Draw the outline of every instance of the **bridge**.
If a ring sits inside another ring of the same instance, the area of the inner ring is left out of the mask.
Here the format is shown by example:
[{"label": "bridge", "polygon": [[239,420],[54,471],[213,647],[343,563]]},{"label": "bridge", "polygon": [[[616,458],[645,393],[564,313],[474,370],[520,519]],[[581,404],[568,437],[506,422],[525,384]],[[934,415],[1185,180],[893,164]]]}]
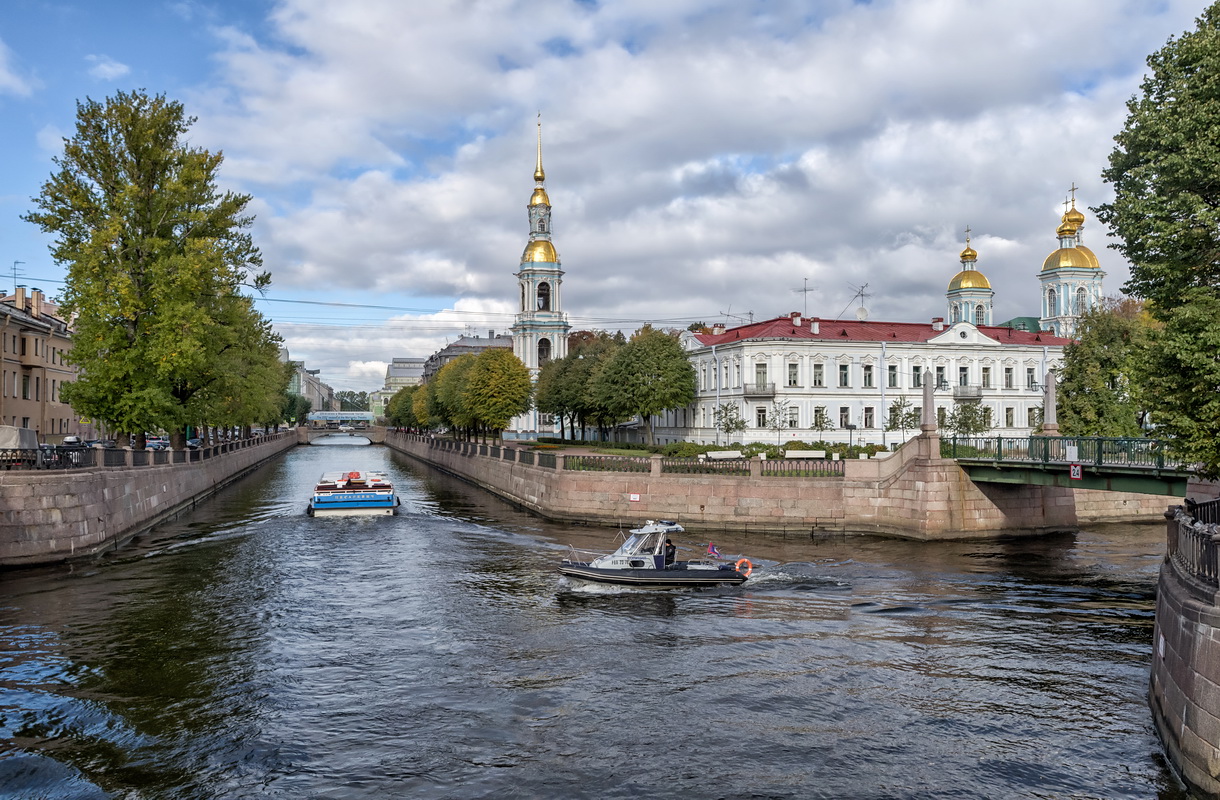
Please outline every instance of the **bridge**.
[{"label": "bridge", "polygon": [[1167,457],[1165,443],[1157,439],[1053,436],[995,437],[949,437],[941,440],[942,457],[955,459],[974,482],[1020,484],[1106,490],[1184,497],[1192,474],[1191,466]]},{"label": "bridge", "polygon": [[332,436],[336,438],[360,437],[368,439],[371,443],[380,444],[385,443],[386,428],[382,426],[369,426],[362,428],[354,427],[350,430],[326,427],[297,427],[298,442],[302,444],[310,444],[323,437]]}]

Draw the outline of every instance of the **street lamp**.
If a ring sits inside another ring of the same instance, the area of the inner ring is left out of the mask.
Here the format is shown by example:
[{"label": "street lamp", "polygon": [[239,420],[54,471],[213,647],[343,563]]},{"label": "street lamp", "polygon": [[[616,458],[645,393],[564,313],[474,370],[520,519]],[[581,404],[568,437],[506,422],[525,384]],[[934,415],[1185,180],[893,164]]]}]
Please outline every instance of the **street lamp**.
[{"label": "street lamp", "polygon": [[852,443],[854,430],[858,427],[854,424],[849,423],[845,426],[849,432],[849,441],[848,458],[851,454]]}]

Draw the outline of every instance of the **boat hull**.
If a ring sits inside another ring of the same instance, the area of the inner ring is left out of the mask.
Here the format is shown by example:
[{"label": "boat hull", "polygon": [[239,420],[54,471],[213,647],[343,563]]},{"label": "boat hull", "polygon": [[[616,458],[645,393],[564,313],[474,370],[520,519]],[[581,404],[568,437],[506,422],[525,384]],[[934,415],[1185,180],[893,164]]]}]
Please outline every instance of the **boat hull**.
[{"label": "boat hull", "polygon": [[308,512],[311,516],[360,516],[383,515],[392,515],[396,512],[394,506],[357,506],[329,505],[319,506],[310,504]]},{"label": "boat hull", "polygon": [[558,569],[563,575],[589,581],[614,585],[665,588],[690,587],[708,587],[726,585],[739,585],[745,582],[748,576],[734,569],[610,569],[594,567],[584,562],[564,561]]}]

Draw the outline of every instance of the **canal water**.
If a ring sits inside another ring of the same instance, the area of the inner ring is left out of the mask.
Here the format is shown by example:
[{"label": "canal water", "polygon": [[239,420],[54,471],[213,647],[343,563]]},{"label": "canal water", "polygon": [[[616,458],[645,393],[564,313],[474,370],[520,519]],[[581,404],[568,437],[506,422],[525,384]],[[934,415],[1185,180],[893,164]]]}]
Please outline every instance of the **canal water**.
[{"label": "canal water", "polygon": [[[1037,540],[923,544],[863,537],[776,538],[757,533],[715,534],[721,553],[749,556],[756,572],[743,587],[689,592],[593,589],[568,584],[554,570],[569,546],[606,549],[618,529],[549,525],[380,447],[339,444],[299,448],[202,505],[90,564],[0,574],[0,798],[118,798],[1181,798],[1150,724],[1146,696],[1156,576],[1163,549],[1163,526],[1114,526]],[[387,469],[402,492],[402,512],[393,518],[310,518],[303,513],[313,481],[326,469]],[[688,554],[705,552],[708,535],[686,534]]]}]

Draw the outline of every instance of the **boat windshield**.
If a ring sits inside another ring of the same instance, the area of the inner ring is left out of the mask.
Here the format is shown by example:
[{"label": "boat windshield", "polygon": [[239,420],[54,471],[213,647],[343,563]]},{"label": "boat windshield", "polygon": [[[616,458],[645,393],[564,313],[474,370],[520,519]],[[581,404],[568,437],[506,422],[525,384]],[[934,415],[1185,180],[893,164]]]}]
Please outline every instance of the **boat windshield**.
[{"label": "boat windshield", "polygon": [[655,554],[662,533],[637,533],[628,537],[614,554],[618,555]]}]

